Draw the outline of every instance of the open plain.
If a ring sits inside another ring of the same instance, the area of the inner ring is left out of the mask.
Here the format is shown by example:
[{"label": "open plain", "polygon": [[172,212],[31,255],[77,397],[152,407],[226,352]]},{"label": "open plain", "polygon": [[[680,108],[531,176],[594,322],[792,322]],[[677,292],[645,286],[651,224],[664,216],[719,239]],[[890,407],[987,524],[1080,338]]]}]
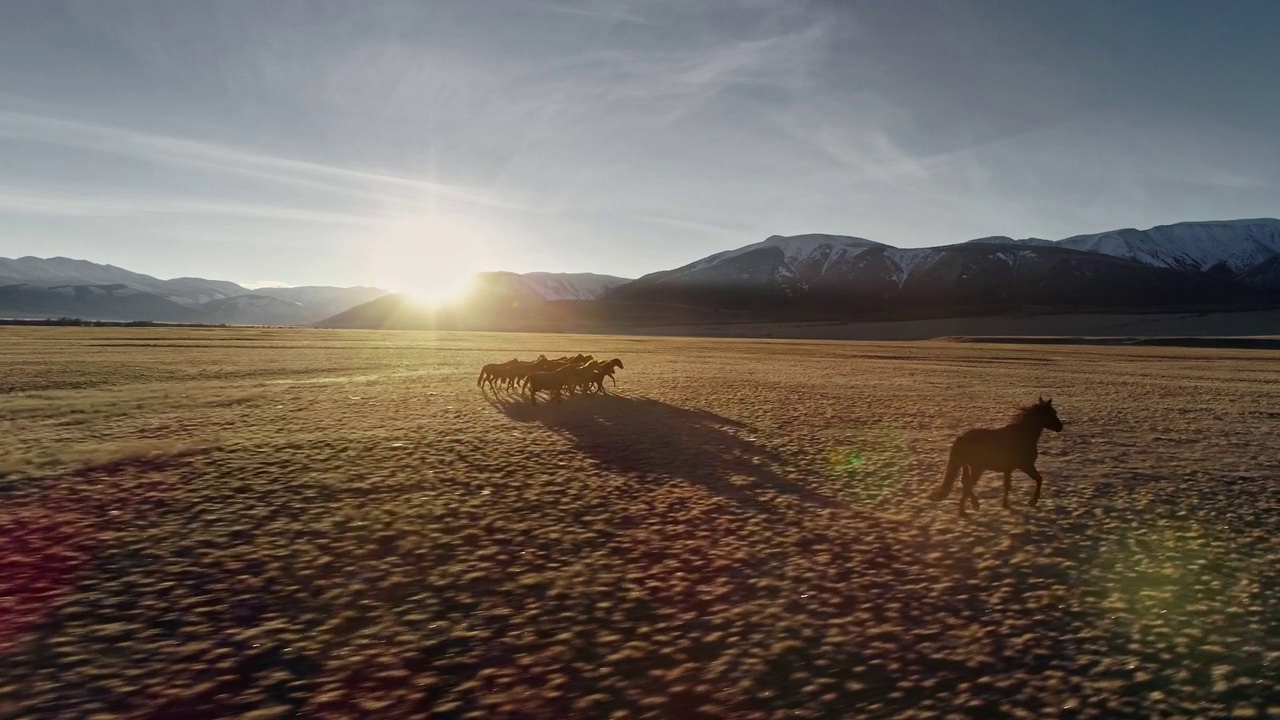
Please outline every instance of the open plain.
[{"label": "open plain", "polygon": [[[0,333],[0,718],[424,717],[457,718],[1280,717],[1280,352],[1248,350],[959,343],[872,343],[553,335],[282,330],[5,328]],[[1052,396],[1067,427],[1041,440],[1044,498],[1030,509],[1031,481],[1017,475],[1011,511],[1000,508],[998,476],[983,478],[980,510],[959,520],[954,502],[926,499],[940,479],[950,439],[967,427],[999,425],[1040,395]],[[615,394],[537,405],[475,386],[481,364],[580,353],[624,360]]]}]

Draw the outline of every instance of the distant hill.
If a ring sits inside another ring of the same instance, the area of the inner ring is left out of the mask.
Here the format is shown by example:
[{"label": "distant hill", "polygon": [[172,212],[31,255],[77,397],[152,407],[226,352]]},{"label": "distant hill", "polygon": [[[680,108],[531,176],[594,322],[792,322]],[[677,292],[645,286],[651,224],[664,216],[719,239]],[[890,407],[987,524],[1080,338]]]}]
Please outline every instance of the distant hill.
[{"label": "distant hill", "polygon": [[83,319],[120,321],[143,320],[162,322],[202,322],[203,316],[200,310],[164,297],[121,284],[60,286],[46,287],[24,284],[0,285],[0,316],[15,318],[50,318],[71,317]]},{"label": "distant hill", "polygon": [[[234,282],[187,277],[164,280],[110,265],[63,257],[41,258],[29,256],[15,259],[0,258],[0,286],[9,288],[0,294],[0,317],[32,318],[72,316],[89,320],[190,322],[224,324],[312,324],[390,294],[382,288],[313,286],[248,289]],[[479,273],[475,282],[490,294],[533,301],[591,300],[624,283],[629,279],[600,274],[539,272],[523,274]],[[115,288],[109,292],[86,288]]]},{"label": "distant hill", "polygon": [[243,325],[303,325],[308,323],[311,315],[307,306],[300,303],[262,294],[246,294],[227,298],[222,298],[204,303],[200,306],[206,322],[218,324]]},{"label": "distant hill", "polygon": [[596,300],[607,291],[631,281],[627,278],[590,273],[569,273],[531,272],[519,276],[535,290],[542,299],[550,301],[563,300]]},{"label": "distant hill", "polygon": [[551,328],[578,314],[569,308],[590,303],[609,290],[629,282],[623,278],[585,273],[568,274],[540,273],[483,272],[477,274],[468,293],[443,307],[430,308],[405,296],[390,296],[373,300],[317,323],[321,327],[400,329],[517,329]]},{"label": "distant hill", "polygon": [[388,293],[383,289],[363,287],[313,287],[248,289],[234,282],[191,277],[164,280],[110,265],[63,257],[41,258],[28,256],[15,259],[0,258],[0,317],[76,317],[89,320],[178,322],[228,324],[309,324]]},{"label": "distant hill", "polygon": [[388,291],[380,288],[360,286],[348,287],[314,286],[300,286],[296,287],[260,288],[249,292],[253,295],[274,298],[299,306],[304,310],[301,322],[310,323],[326,318],[360,304],[387,295]]}]

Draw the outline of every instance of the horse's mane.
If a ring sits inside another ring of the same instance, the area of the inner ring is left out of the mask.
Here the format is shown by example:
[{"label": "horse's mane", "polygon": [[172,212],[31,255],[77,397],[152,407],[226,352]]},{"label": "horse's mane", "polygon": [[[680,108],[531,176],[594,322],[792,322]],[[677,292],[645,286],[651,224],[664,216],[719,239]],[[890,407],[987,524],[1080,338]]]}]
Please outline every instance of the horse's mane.
[{"label": "horse's mane", "polygon": [[1011,423],[1015,424],[1023,422],[1036,415],[1043,413],[1046,408],[1052,407],[1046,403],[1040,402],[1019,408],[1011,419]]}]

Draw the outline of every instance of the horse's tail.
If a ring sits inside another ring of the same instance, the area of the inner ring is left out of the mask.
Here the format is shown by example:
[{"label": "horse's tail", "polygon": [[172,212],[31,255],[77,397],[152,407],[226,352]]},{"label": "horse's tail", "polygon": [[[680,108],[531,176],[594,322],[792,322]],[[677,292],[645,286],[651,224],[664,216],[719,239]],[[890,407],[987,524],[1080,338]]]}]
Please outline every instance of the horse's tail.
[{"label": "horse's tail", "polygon": [[930,500],[939,501],[946,499],[952,490],[957,479],[961,472],[963,465],[958,456],[958,447],[953,443],[950,453],[942,484],[930,494]]},{"label": "horse's tail", "polygon": [[487,374],[486,369],[482,369],[477,380],[477,385],[479,388],[482,384]]}]

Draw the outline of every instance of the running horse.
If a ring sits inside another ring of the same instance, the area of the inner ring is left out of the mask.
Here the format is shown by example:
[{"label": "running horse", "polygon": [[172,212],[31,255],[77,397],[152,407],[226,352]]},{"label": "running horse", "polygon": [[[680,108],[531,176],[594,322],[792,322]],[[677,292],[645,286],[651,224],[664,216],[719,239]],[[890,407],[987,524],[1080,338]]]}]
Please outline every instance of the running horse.
[{"label": "running horse", "polygon": [[957,478],[961,480],[962,489],[959,502],[959,516],[964,517],[966,499],[976,511],[979,505],[973,490],[980,477],[987,469],[1003,473],[1004,483],[1003,508],[1010,508],[1009,497],[1013,470],[1021,471],[1035,481],[1035,490],[1029,502],[1029,506],[1035,506],[1040,498],[1043,479],[1035,467],[1038,451],[1037,445],[1044,429],[1060,432],[1064,427],[1051,400],[1041,397],[1037,403],[1021,409],[1010,423],[1000,428],[975,428],[964,432],[953,441],[942,485],[931,494],[931,500],[941,501],[949,496]]}]

